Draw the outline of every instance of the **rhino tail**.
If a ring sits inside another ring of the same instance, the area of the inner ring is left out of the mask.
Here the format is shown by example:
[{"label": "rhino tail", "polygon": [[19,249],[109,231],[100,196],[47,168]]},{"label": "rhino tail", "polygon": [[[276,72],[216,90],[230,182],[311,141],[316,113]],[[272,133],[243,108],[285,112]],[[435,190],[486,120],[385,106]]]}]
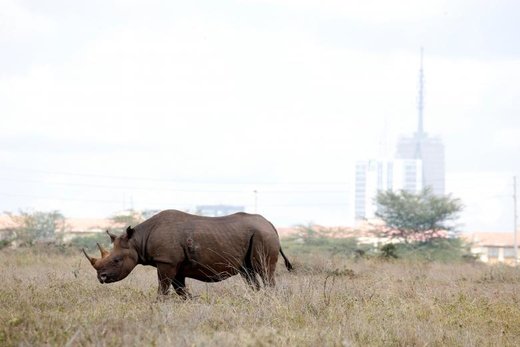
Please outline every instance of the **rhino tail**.
[{"label": "rhino tail", "polygon": [[280,249],[280,253],[284,259],[284,262],[286,267],[288,271],[293,271],[294,269],[292,265],[282,250],[281,246]]},{"label": "rhino tail", "polygon": [[[292,265],[286,256],[283,252],[281,247],[280,245],[280,250],[279,248],[280,253],[284,259],[285,265],[288,271],[293,271],[294,269]],[[277,230],[272,223],[268,221],[271,226],[276,234],[277,235],[279,236]]]}]

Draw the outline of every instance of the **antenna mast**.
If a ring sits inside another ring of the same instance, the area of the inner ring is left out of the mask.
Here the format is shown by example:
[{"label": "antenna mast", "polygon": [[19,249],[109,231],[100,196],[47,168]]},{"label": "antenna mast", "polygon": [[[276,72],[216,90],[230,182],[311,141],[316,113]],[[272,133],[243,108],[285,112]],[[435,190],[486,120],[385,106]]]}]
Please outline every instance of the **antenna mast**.
[{"label": "antenna mast", "polygon": [[424,78],[423,67],[423,47],[421,47],[420,54],[420,61],[419,80],[418,101],[417,105],[418,113],[418,126],[415,138],[416,145],[415,152],[415,159],[422,159],[422,142],[424,138],[423,119],[424,98],[423,97]]},{"label": "antenna mast", "polygon": [[420,138],[422,138],[424,134],[423,123],[423,119],[424,99],[423,95],[424,87],[424,83],[423,60],[423,47],[421,47],[420,54],[420,62],[419,79],[419,83],[418,108],[418,126],[417,133]]}]

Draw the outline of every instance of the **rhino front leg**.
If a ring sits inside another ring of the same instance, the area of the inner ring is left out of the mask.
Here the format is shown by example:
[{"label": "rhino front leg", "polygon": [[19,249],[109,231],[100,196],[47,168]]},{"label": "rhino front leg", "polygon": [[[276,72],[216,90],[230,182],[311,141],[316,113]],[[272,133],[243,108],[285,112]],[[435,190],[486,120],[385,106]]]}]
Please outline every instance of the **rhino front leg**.
[{"label": "rhino front leg", "polygon": [[176,271],[175,267],[173,267],[167,264],[163,264],[165,265],[158,265],[157,267],[158,283],[159,283],[158,292],[159,295],[167,295],[171,284],[172,284],[172,280],[171,279],[175,277]]}]

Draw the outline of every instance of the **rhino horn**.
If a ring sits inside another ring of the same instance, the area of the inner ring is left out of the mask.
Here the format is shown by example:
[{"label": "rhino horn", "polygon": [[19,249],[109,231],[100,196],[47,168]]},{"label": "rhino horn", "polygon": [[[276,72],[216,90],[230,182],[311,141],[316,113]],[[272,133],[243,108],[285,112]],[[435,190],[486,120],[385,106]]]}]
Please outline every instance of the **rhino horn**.
[{"label": "rhino horn", "polygon": [[85,255],[90,262],[92,266],[94,266],[97,260],[98,259],[89,256],[86,252],[84,248],[82,248],[82,250]]},{"label": "rhino horn", "polygon": [[112,244],[114,241],[117,237],[117,236],[109,232],[111,231],[107,230],[106,231],[106,232],[109,236],[111,240]]},{"label": "rhino horn", "polygon": [[105,249],[98,243],[97,244],[97,245],[101,253],[101,257],[104,258],[108,256],[109,254],[109,252]]}]

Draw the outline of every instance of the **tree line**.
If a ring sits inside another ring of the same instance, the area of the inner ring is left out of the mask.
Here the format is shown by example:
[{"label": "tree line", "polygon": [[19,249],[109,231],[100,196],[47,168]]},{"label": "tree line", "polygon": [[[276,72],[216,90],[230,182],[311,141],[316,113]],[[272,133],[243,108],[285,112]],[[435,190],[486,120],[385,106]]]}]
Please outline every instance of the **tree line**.
[{"label": "tree line", "polygon": [[[384,241],[380,246],[378,250],[383,257],[394,258],[404,253],[427,253],[433,249],[439,249],[446,252],[460,253],[461,247],[467,247],[457,238],[458,232],[456,221],[463,208],[461,200],[448,195],[440,196],[434,195],[430,189],[426,188],[417,193],[411,193],[403,190],[398,192],[390,191],[379,192],[374,202],[377,206],[376,216],[385,223],[374,228],[374,233]],[[53,243],[60,242],[59,238],[68,228],[65,217],[58,211],[45,212],[37,211],[20,211],[18,215],[8,214],[17,225],[12,236],[8,241],[16,240],[17,244],[21,246],[31,246],[37,243]],[[340,250],[346,247],[359,255],[370,250],[366,247],[360,247],[354,239],[342,240],[336,238],[328,240],[324,235],[315,232],[312,227],[302,227],[300,231],[300,238],[309,246],[315,248]],[[130,210],[115,215],[110,218],[114,226],[112,230],[116,231],[130,225],[136,225],[157,211],[145,211],[141,212]],[[103,243],[107,242],[104,232],[103,234],[73,239],[72,243],[78,246],[90,248],[97,242]],[[4,247],[6,242],[4,238]]]},{"label": "tree line", "polygon": [[[13,244],[22,247],[30,247],[39,244],[61,244],[64,233],[71,230],[71,226],[67,224],[67,219],[60,211],[54,210],[49,212],[25,210],[21,210],[17,213],[5,212],[13,222],[15,226],[4,231],[4,235],[0,242],[0,248]],[[141,212],[133,210],[129,210],[114,215],[110,217],[111,225],[110,230],[117,232],[123,230],[126,226],[139,224],[150,211],[145,211]],[[105,243],[106,234],[100,235],[77,237],[70,242],[73,244],[78,244],[88,248],[93,247],[98,242]]]}]

